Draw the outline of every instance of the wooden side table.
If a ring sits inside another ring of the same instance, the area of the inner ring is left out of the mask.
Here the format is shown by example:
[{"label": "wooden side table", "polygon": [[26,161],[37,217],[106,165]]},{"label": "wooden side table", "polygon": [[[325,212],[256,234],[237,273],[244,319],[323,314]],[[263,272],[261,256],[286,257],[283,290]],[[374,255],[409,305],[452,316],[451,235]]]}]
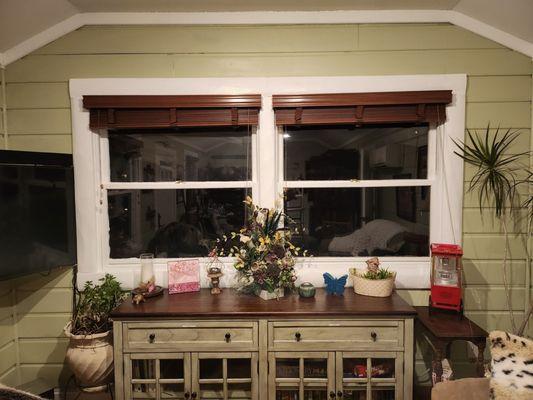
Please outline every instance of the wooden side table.
[{"label": "wooden side table", "polygon": [[416,334],[422,333],[430,343],[433,349],[432,369],[436,376],[436,382],[442,381],[442,360],[450,357],[451,342],[458,340],[469,341],[478,347],[478,353],[476,365],[477,373],[479,377],[484,377],[484,352],[486,344],[487,332],[476,324],[464,316],[461,320],[457,314],[446,313],[433,310],[430,315],[428,306],[422,307],[415,307],[417,314],[415,329]]}]

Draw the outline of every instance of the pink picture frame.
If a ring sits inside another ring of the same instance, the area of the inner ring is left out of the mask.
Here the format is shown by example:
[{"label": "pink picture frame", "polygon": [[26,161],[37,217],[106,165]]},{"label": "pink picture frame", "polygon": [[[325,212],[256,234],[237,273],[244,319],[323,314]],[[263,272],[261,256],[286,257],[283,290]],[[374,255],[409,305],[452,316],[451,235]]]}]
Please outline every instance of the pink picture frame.
[{"label": "pink picture frame", "polygon": [[169,294],[174,294],[200,291],[199,265],[199,261],[195,259],[186,260],[172,261],[167,263],[168,271],[168,288]]}]

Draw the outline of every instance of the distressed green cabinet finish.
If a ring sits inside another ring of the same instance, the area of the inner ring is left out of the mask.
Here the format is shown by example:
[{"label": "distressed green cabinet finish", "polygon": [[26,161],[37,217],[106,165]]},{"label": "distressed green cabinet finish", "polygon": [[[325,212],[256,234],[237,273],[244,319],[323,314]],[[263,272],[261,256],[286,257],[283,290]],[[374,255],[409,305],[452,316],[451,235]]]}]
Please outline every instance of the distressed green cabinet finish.
[{"label": "distressed green cabinet finish", "polygon": [[416,311],[395,295],[385,299],[358,296],[348,289],[343,297],[328,296],[321,289],[313,299],[302,299],[294,295],[277,300],[265,301],[255,297],[240,295],[228,289],[218,296],[211,296],[208,291],[155,298],[137,307],[127,301],[113,312],[114,326],[116,399],[218,399],[283,400],[370,399],[395,400],[412,398],[413,361],[413,319]]}]

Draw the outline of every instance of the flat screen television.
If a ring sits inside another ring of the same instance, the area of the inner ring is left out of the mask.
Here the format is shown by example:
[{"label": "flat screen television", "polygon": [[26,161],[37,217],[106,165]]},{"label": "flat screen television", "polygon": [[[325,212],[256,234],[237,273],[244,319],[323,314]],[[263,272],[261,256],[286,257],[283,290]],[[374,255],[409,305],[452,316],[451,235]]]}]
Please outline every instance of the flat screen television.
[{"label": "flat screen television", "polygon": [[74,181],[72,156],[67,154],[28,152],[0,150],[0,281],[23,275],[39,272],[46,272],[53,268],[74,265],[76,260],[75,210],[74,199]]}]

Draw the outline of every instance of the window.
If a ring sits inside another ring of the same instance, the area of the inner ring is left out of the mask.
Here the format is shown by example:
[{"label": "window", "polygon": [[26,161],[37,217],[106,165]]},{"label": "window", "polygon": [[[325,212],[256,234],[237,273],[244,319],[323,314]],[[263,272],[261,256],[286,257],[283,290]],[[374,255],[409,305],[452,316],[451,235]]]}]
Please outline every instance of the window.
[{"label": "window", "polygon": [[[362,266],[369,255],[380,255],[389,268],[398,271],[397,282],[399,287],[421,288],[429,274],[428,243],[433,242],[458,242],[461,237],[463,165],[454,158],[451,138],[461,138],[464,128],[464,98],[466,79],[461,75],[426,76],[354,77],[152,79],[84,79],[71,81],[73,134],[76,189],[79,280],[96,279],[106,272],[114,273],[126,287],[132,287],[139,269],[137,256],[146,251],[155,253],[156,279],[164,284],[166,279],[166,261],[180,257],[200,257],[202,263],[217,237],[238,229],[244,221],[243,197],[250,194],[260,206],[273,207],[284,196],[282,203],[286,211],[302,227],[298,240],[316,256],[300,260],[299,278],[321,285],[324,270],[336,275],[346,273],[348,266]],[[365,98],[367,92],[377,92],[378,103],[363,109],[338,103],[333,113],[310,102],[299,110],[292,105],[279,108],[277,93],[320,93],[322,98],[354,96],[343,93],[359,93]],[[390,97],[390,92],[453,90],[454,101],[445,108],[431,102],[433,95],[428,93],[427,104],[381,104],[379,99]],[[138,104],[131,103],[130,95],[147,97],[150,104],[141,114]],[[402,107],[400,120],[390,120],[392,108]],[[224,277],[231,283],[231,267]],[[261,95],[238,95],[234,93],[257,93]],[[233,260],[223,259],[229,267]]]},{"label": "window", "polygon": [[281,127],[283,140],[283,169],[285,197],[285,211],[300,227],[297,241],[314,256],[415,256],[428,256],[430,203],[433,169],[428,173],[428,165],[434,165],[434,143],[428,161],[428,138],[434,141],[435,133],[427,124],[410,126],[394,125],[358,127],[343,125],[327,126]]}]

